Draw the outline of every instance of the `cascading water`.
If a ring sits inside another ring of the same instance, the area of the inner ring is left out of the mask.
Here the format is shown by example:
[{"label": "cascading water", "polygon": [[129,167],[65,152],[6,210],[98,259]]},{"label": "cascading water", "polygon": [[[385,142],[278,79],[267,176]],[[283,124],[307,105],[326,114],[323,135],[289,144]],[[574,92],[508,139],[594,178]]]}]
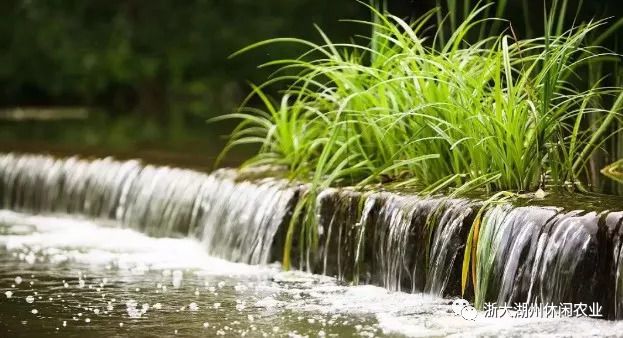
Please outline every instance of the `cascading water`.
[{"label": "cascading water", "polygon": [[617,272],[619,267],[620,239],[618,233],[623,214],[616,212],[603,212],[565,211],[560,208],[528,207],[515,208],[509,205],[492,207],[483,217],[480,241],[490,244],[481,246],[478,251],[479,287],[476,298],[482,302],[486,300],[495,301],[499,303],[529,302],[546,304],[573,303],[592,304],[598,302],[611,317],[621,318],[620,308],[621,298],[616,287],[620,283],[620,276]]},{"label": "cascading water", "polygon": [[[495,204],[486,209],[480,222],[480,233],[476,252],[477,286],[474,290],[478,306],[483,306],[486,301],[500,304],[533,303],[551,304],[570,303],[599,303],[605,313],[614,318],[622,318],[623,272],[622,228],[623,213],[605,211],[601,213],[540,206],[514,206],[510,204]],[[318,221],[324,235],[324,246],[319,252],[324,263],[322,271],[346,280],[356,280],[360,278],[392,290],[427,293],[440,296],[456,296],[461,294],[461,272],[467,238],[477,213],[484,205],[480,202],[462,199],[429,198],[385,192],[363,194],[347,190],[330,189],[321,193],[318,202],[320,211]],[[355,271],[350,279],[344,270]],[[326,268],[337,265],[337,271]]]},{"label": "cascading water", "polygon": [[140,230],[154,236],[195,236],[205,244],[208,253],[234,261],[257,264],[270,262],[275,234],[287,216],[288,207],[296,196],[296,188],[290,187],[285,181],[269,179],[254,181],[236,182],[236,172],[229,170],[221,170],[209,175],[188,170],[144,165],[137,161],[118,162],[109,158],[91,161],[74,158],[56,159],[48,156],[20,155],[0,155],[0,208],[41,213],[75,213],[87,216],[114,220],[125,226]]},{"label": "cascading water", "polygon": [[[466,242],[474,224],[479,224],[469,271],[476,278],[468,290],[481,307],[485,302],[511,303],[520,302],[556,303],[565,302],[601,303],[604,313],[613,318],[623,318],[623,212],[566,210],[562,208],[495,204],[478,213],[484,204],[474,200],[423,197],[389,192],[363,192],[350,188],[331,188],[320,192],[315,202],[320,246],[315,256],[299,260],[311,264],[308,269],[347,281],[377,284],[391,290],[428,293],[439,296],[457,296],[461,294],[461,277]],[[76,213],[91,217],[115,220],[123,225],[157,236],[191,236],[199,239],[209,254],[239,262],[263,264],[279,258],[283,243],[281,239],[303,187],[278,179],[243,180],[235,170],[218,170],[211,174],[173,168],[144,165],[137,161],[58,159],[47,156],[0,154],[0,208],[41,213]]]},{"label": "cascading water", "polygon": [[606,285],[606,290],[608,290],[606,296],[609,299],[614,299],[614,305],[611,311],[611,317],[618,319],[623,318],[623,301],[618,301],[623,299],[623,227],[621,226],[623,223],[623,212],[613,212],[606,216],[606,220],[605,224],[608,230],[608,232],[612,237],[612,244],[608,247],[610,250],[612,265],[608,266],[609,280],[611,282]]},{"label": "cascading water", "polygon": [[[318,202],[320,211],[318,221],[325,234],[325,247],[320,251],[324,265],[323,272],[328,272],[326,261],[337,260],[337,276],[345,280],[343,270],[356,271],[352,278],[362,278],[394,291],[425,292],[437,295],[458,294],[456,266],[460,263],[467,233],[468,218],[473,212],[470,201],[435,198],[424,198],[412,195],[404,196],[386,192],[372,193],[364,196],[347,190],[330,189],[321,193]],[[446,288],[449,282],[455,284],[452,291],[446,293]]]},{"label": "cascading water", "polygon": [[361,194],[357,192],[348,190],[326,189],[318,195],[316,203],[316,215],[319,225],[321,240],[322,244],[318,253],[321,260],[315,264],[321,267],[322,274],[334,275],[341,280],[357,280],[359,277],[354,264],[358,243],[362,228],[358,220],[360,215],[359,206],[361,199]]},{"label": "cascading water", "polygon": [[460,289],[460,277],[459,268],[462,262],[465,243],[474,212],[475,205],[472,201],[464,200],[442,200],[436,208],[441,214],[438,219],[432,222],[428,221],[428,226],[434,227],[434,234],[431,245],[431,251],[429,257],[425,292],[441,296],[445,294],[458,294]]}]

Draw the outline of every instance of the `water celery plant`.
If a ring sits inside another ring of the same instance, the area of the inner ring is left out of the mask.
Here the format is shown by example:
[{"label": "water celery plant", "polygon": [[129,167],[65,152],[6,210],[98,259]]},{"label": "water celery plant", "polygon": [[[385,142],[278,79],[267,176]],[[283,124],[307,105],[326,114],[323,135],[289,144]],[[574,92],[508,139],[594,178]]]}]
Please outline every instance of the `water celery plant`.
[{"label": "water celery plant", "polygon": [[[275,74],[265,83],[255,87],[251,96],[258,96],[264,104],[264,109],[243,105],[239,112],[221,117],[242,119],[226,149],[239,144],[258,143],[261,150],[246,165],[267,164],[285,166],[293,179],[311,180],[311,188],[297,213],[305,225],[299,229],[299,241],[312,250],[317,240],[317,228],[313,222],[315,194],[325,187],[344,184],[361,186],[391,181],[403,185],[418,186],[428,193],[450,190],[461,193],[474,190],[523,192],[545,188],[577,185],[587,174],[589,157],[610,136],[610,125],[618,120],[623,98],[620,88],[608,88],[594,82],[586,91],[578,85],[578,70],[590,63],[612,54],[586,43],[587,36],[604,25],[603,21],[589,22],[564,31],[551,14],[546,20],[546,36],[520,40],[508,32],[484,34],[492,22],[500,23],[499,19],[482,17],[491,6],[486,5],[469,11],[463,21],[454,20],[452,33],[445,37],[442,19],[435,24],[439,11],[431,11],[411,23],[370,6],[374,21],[353,21],[370,26],[374,30],[373,39],[359,43],[334,43],[318,28],[322,40],[320,44],[295,38],[280,38],[260,42],[244,48],[233,55],[274,43],[295,43],[307,46],[308,50],[298,58],[272,61],[260,67],[276,67]],[[284,82],[288,84],[280,99],[275,101],[264,94],[265,87]],[[287,266],[294,233],[294,216],[285,250]],[[602,106],[613,96],[614,106]],[[476,40],[470,40],[472,32],[478,32]]]}]

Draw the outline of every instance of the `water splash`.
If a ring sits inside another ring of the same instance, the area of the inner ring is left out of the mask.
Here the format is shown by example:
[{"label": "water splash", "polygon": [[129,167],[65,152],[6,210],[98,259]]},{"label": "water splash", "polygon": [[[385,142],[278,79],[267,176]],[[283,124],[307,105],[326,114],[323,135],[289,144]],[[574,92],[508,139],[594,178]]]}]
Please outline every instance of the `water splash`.
[{"label": "water splash", "polygon": [[620,235],[617,235],[623,214],[614,212],[587,212],[578,210],[566,211],[561,208],[533,207],[516,207],[506,204],[496,206],[488,210],[484,215],[479,240],[486,244],[479,245],[477,256],[478,263],[479,287],[476,291],[476,299],[480,306],[484,301],[493,301],[499,304],[525,302],[548,304],[573,303],[591,304],[597,301],[611,317],[621,318],[621,298],[617,287],[620,283]]},{"label": "water splash", "polygon": [[71,213],[113,220],[125,226],[142,231],[154,236],[182,237],[189,236],[196,237],[203,242],[209,254],[239,262],[258,264],[270,262],[275,234],[287,217],[288,207],[296,196],[296,188],[288,185],[286,181],[273,179],[237,182],[236,172],[231,170],[219,170],[210,175],[189,170],[143,165],[138,161],[116,161],[110,158],[89,161],[76,158],[58,159],[49,156],[8,154],[0,156],[0,208],[40,213]]},{"label": "water splash", "polygon": [[390,290],[414,292],[423,291],[437,295],[446,294],[446,288],[450,280],[455,277],[453,292],[456,294],[457,268],[462,259],[462,251],[469,228],[469,217],[473,212],[470,201],[420,197],[413,195],[404,196],[393,193],[383,192],[364,194],[349,190],[328,189],[318,195],[318,221],[324,236],[324,245],[320,252],[323,267],[322,272],[337,276],[341,279],[376,283]]},{"label": "water splash", "polygon": [[[485,302],[512,304],[524,302],[556,304],[565,303],[598,303],[604,307],[604,314],[619,318],[623,315],[623,248],[622,233],[623,213],[603,212],[599,213],[540,206],[515,206],[511,204],[495,204],[485,209],[480,224],[480,233],[475,256],[477,285],[474,291],[477,305],[483,306]],[[461,270],[467,238],[477,213],[483,206],[481,202],[465,199],[430,198],[386,192],[364,194],[347,189],[329,189],[319,194],[317,215],[324,242],[318,261],[322,261],[322,268],[315,271],[331,274],[347,281],[373,283],[394,291],[423,292],[438,296],[455,296],[461,294]]]},{"label": "water splash", "polygon": [[[0,208],[41,213],[76,213],[95,218],[108,219],[155,236],[192,236],[200,241],[208,254],[238,262],[263,264],[280,258],[282,235],[303,187],[278,179],[242,179],[236,170],[220,170],[207,174],[189,170],[145,165],[138,161],[116,161],[110,158],[89,161],[77,158],[57,159],[48,156],[0,154]],[[334,276],[343,281],[358,283],[373,283],[395,291],[422,292],[439,296],[455,296],[461,293],[461,271],[466,241],[476,215],[483,205],[475,200],[424,197],[384,191],[361,192],[352,188],[331,188],[320,192],[315,203],[320,247],[313,257],[299,257],[308,270]],[[583,211],[549,207],[497,204],[486,208],[482,215],[473,263],[476,286],[472,289],[478,306],[487,301],[502,303],[529,302],[600,302],[610,317],[623,318],[623,213]]]},{"label": "water splash", "polygon": [[340,190],[331,188],[323,191],[318,195],[316,203],[316,215],[319,228],[319,233],[321,245],[318,254],[317,266],[322,266],[320,273],[334,276],[343,281],[350,281],[359,278],[358,273],[355,269],[356,256],[359,245],[359,239],[363,230],[362,223],[358,222],[361,214],[360,208],[361,193],[347,189]]}]

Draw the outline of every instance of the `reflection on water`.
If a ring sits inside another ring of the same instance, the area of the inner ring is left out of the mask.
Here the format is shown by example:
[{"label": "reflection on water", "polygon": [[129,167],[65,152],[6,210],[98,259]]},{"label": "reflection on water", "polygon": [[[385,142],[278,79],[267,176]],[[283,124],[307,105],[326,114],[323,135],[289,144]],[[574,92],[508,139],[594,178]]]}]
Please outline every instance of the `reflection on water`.
[{"label": "reflection on water", "polygon": [[231,263],[208,256],[198,242],[188,239],[154,239],[133,231],[90,221],[59,217],[31,216],[0,210],[0,331],[3,336],[176,336],[310,336],[443,336],[451,334],[512,335],[559,332],[569,335],[579,332],[589,335],[618,334],[623,326],[613,322],[584,319],[546,320],[519,320],[482,318],[482,314],[474,321],[467,321],[453,314],[449,300],[418,294],[413,295],[389,291],[373,286],[340,286],[334,279],[297,272],[281,272],[277,264],[262,267]]}]

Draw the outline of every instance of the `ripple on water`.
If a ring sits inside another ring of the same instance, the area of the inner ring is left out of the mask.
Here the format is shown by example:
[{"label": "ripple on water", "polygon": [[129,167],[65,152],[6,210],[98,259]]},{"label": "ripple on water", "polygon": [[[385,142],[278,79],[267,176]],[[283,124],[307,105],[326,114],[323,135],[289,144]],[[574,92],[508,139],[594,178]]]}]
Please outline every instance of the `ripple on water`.
[{"label": "ripple on water", "polygon": [[0,302],[0,323],[6,323],[9,332],[33,336],[48,335],[57,330],[65,336],[84,336],[95,331],[102,336],[153,334],[167,336],[175,333],[186,336],[319,336],[382,336],[396,333],[415,336],[459,334],[467,331],[483,335],[545,334],[555,332],[572,334],[582,332],[617,335],[623,327],[619,323],[593,320],[523,321],[485,319],[480,316],[474,321],[466,321],[452,314],[448,300],[422,295],[411,295],[390,292],[374,286],[345,287],[337,284],[333,279],[299,272],[281,272],[277,265],[261,267],[232,263],[208,256],[198,242],[186,239],[155,239],[127,229],[104,227],[89,221],[58,217],[29,216],[0,210],[0,275],[0,287],[5,295]]}]

